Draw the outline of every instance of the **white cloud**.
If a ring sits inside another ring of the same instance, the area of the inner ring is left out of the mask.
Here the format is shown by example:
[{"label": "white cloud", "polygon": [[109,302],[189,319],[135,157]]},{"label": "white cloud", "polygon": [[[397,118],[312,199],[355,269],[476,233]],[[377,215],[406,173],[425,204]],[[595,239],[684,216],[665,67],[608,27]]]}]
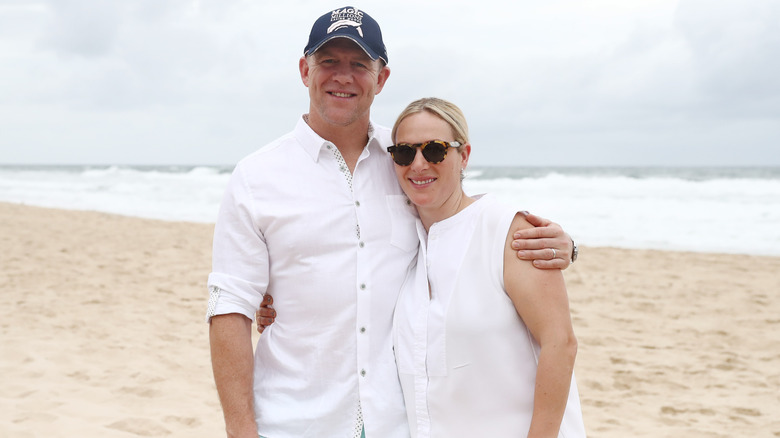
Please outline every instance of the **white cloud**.
[{"label": "white cloud", "polygon": [[[777,1],[617,0],[522,2],[443,0],[427,2],[366,1],[361,4],[383,27],[393,74],[374,106],[374,118],[387,125],[407,102],[422,96],[435,95],[453,100],[466,111],[477,148],[474,164],[703,164],[780,164],[780,157],[773,146],[779,142],[780,77],[780,37],[774,29],[780,18]],[[321,2],[302,0],[268,5],[248,0],[206,0],[99,2],[87,0],[5,1],[0,6],[0,162],[210,163],[229,164],[293,127],[295,118],[307,109],[307,94],[298,77],[297,65],[312,22],[323,12]],[[740,156],[734,155],[733,144],[740,144]]]}]

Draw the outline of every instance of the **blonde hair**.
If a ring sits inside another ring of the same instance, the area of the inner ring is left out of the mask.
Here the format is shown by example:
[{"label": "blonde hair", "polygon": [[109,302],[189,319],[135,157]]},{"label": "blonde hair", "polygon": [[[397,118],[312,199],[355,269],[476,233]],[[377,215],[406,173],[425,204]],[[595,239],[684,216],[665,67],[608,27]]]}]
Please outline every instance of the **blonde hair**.
[{"label": "blonde hair", "polygon": [[459,142],[462,146],[469,142],[468,137],[468,126],[464,115],[460,108],[448,101],[439,98],[431,97],[419,99],[409,104],[401,113],[398,117],[392,129],[392,141],[395,142],[398,128],[401,122],[408,116],[425,111],[429,112],[439,117],[449,125],[452,131],[455,141]]}]

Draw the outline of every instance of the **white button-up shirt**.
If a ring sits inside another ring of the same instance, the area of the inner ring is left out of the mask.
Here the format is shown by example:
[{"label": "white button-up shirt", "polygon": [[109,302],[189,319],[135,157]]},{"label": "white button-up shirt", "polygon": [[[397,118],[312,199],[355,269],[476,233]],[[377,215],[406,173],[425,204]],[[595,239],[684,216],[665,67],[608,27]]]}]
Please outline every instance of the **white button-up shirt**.
[{"label": "white button-up shirt", "polygon": [[259,434],[272,437],[347,436],[355,426],[358,402],[361,408],[367,437],[407,437],[409,433],[392,348],[391,330],[393,310],[400,288],[419,246],[414,223],[417,215],[398,185],[386,146],[390,144],[389,129],[373,125],[353,173],[349,172],[336,146],[318,136],[301,118],[294,131],[245,158],[236,166],[226,191],[215,228],[212,271],[208,282],[211,293],[208,316],[239,312],[252,320],[265,292],[273,295],[277,319],[260,337],[255,354],[254,388],[256,417]]}]

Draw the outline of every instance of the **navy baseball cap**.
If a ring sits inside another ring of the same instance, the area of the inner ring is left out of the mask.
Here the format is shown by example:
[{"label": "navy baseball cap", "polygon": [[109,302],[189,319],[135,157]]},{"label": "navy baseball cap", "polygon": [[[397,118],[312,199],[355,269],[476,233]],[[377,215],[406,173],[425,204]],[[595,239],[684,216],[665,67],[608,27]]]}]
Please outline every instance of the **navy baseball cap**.
[{"label": "navy baseball cap", "polygon": [[315,22],[312,28],[307,45],[304,50],[304,55],[308,56],[314,53],[326,43],[335,38],[347,38],[358,44],[372,60],[381,59],[387,64],[388,59],[380,28],[377,22],[366,13],[354,7],[349,6],[334,10],[323,15]]}]

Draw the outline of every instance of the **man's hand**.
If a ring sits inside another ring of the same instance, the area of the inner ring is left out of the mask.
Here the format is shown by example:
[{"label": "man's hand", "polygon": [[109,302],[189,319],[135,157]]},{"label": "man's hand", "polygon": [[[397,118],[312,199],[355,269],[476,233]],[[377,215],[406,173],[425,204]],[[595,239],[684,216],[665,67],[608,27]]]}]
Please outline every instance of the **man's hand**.
[{"label": "man's hand", "polygon": [[515,231],[512,246],[517,252],[517,257],[524,260],[532,260],[535,267],[542,269],[565,269],[570,265],[573,247],[573,241],[563,230],[559,225],[547,219],[525,212],[521,212],[527,221],[536,227]]},{"label": "man's hand", "polygon": [[275,322],[276,313],[272,306],[273,304],[273,300],[272,296],[266,293],[260,307],[256,312],[255,318],[257,325],[257,331],[262,334],[265,329],[269,326]]}]

